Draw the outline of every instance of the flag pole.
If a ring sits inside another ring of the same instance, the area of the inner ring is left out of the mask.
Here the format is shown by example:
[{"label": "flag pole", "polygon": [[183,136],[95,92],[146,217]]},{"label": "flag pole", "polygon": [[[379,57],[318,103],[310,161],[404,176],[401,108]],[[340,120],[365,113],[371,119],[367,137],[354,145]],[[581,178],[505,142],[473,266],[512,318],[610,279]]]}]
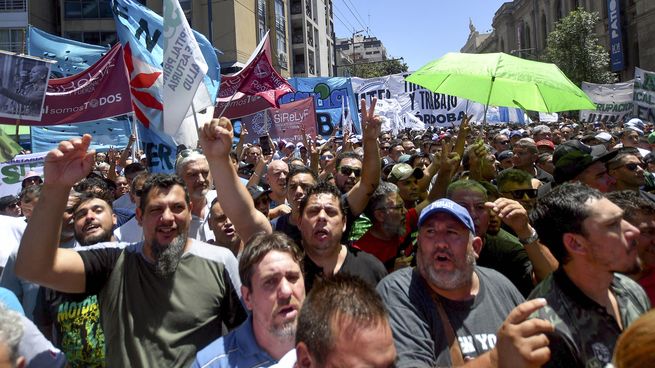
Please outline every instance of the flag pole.
[{"label": "flag pole", "polygon": [[240,86],[241,88],[241,83],[244,81],[242,80],[239,84],[235,91],[232,95],[219,115],[218,118],[219,119],[223,116],[229,106],[229,105],[233,100],[236,95],[239,91]]},{"label": "flag pole", "polygon": [[132,162],[137,162],[140,160],[136,157],[136,153],[138,149],[140,142],[138,131],[136,123],[136,120],[133,112],[128,115],[132,124],[132,131],[135,136],[135,143],[132,147],[132,156],[134,161]]}]

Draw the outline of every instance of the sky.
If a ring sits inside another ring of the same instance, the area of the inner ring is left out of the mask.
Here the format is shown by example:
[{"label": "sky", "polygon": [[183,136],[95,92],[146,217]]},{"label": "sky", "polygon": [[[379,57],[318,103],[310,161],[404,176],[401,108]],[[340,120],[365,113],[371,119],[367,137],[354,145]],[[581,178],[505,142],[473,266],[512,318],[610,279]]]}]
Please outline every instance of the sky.
[{"label": "sky", "polygon": [[353,32],[368,28],[370,35],[379,38],[386,48],[389,57],[397,58],[402,57],[409,67],[409,71],[414,71],[431,61],[435,60],[449,52],[458,52],[465,44],[469,34],[469,17],[479,33],[485,33],[490,30],[494,14],[503,3],[510,0],[388,0],[333,0],[335,33],[338,38],[351,37]]}]

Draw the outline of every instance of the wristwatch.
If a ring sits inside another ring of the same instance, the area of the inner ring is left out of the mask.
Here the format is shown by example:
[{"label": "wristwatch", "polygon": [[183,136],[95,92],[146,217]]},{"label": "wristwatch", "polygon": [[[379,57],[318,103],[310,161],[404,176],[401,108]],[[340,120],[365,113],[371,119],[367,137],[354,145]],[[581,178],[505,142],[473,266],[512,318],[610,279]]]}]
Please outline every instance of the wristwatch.
[{"label": "wristwatch", "polygon": [[526,238],[521,239],[521,238],[518,239],[521,244],[523,245],[527,245],[532,243],[538,240],[540,238],[539,237],[535,229],[534,228],[530,228],[532,229],[532,232],[530,236]]}]

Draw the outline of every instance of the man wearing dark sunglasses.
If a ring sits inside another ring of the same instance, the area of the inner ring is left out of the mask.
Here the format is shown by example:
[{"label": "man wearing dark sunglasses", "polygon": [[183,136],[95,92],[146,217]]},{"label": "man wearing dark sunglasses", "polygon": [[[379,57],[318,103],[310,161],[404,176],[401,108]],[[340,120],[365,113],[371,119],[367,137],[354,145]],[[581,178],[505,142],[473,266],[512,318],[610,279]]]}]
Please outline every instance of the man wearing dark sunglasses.
[{"label": "man wearing dark sunglasses", "polygon": [[497,156],[499,153],[510,149],[510,141],[509,137],[503,134],[499,134],[493,137],[492,147],[493,147]]},{"label": "man wearing dark sunglasses", "polygon": [[500,172],[496,179],[498,189],[502,197],[508,198],[517,201],[524,207],[526,211],[530,212],[536,203],[537,195],[537,190],[532,188],[532,176],[524,171],[515,169],[507,169]]},{"label": "man wearing dark sunglasses", "polygon": [[18,197],[12,195],[8,195],[0,198],[0,214],[5,216],[20,217],[21,215],[21,210],[18,203],[19,201]]},{"label": "man wearing dark sunglasses", "polygon": [[614,186],[614,190],[628,190],[639,191],[645,182],[643,163],[636,153],[628,151],[624,152],[619,152],[612,160],[608,161],[607,166],[609,174],[617,181]]}]

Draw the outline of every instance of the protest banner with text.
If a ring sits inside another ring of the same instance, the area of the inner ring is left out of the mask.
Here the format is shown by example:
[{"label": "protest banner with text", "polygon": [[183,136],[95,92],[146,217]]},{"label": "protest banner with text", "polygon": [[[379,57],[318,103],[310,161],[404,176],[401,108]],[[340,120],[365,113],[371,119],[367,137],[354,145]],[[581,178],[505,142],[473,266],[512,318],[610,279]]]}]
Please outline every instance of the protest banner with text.
[{"label": "protest banner with text", "polygon": [[42,176],[43,174],[44,159],[47,152],[40,152],[31,154],[14,156],[14,159],[0,164],[0,197],[8,195],[16,195],[20,192],[22,181],[25,177],[25,174],[31,171],[35,172]]},{"label": "protest banner with text", "polygon": [[635,71],[633,99],[634,105],[634,116],[646,121],[655,122],[655,73],[641,69],[636,66]]},{"label": "protest banner with text", "polygon": [[623,120],[626,121],[632,116],[634,108],[633,99],[633,94],[634,84],[632,80],[628,82],[611,84],[599,84],[582,82],[582,89],[597,106],[596,110],[580,110],[580,120],[584,122],[615,122]]},{"label": "protest banner with text", "polygon": [[[84,122],[126,114],[132,111],[130,100],[129,87],[121,45],[115,45],[109,52],[90,68],[81,73],[67,77],[49,80],[44,104],[40,120],[33,120],[21,119],[21,125],[36,125],[41,126]],[[4,124],[14,124],[15,120],[7,118],[0,118],[0,122]]]},{"label": "protest banner with text", "polygon": [[[359,111],[359,104],[353,91],[350,78],[332,77],[334,78],[322,78],[292,78],[288,80],[296,91],[295,93],[289,93],[281,97],[279,103],[283,104],[307,98],[313,96],[315,104],[318,134],[322,136],[327,136],[331,135],[334,129],[340,129],[342,126],[342,118],[349,115],[343,112],[344,109],[355,112]],[[354,125],[353,130],[354,134],[361,134],[360,122],[358,113],[351,114]]]}]

